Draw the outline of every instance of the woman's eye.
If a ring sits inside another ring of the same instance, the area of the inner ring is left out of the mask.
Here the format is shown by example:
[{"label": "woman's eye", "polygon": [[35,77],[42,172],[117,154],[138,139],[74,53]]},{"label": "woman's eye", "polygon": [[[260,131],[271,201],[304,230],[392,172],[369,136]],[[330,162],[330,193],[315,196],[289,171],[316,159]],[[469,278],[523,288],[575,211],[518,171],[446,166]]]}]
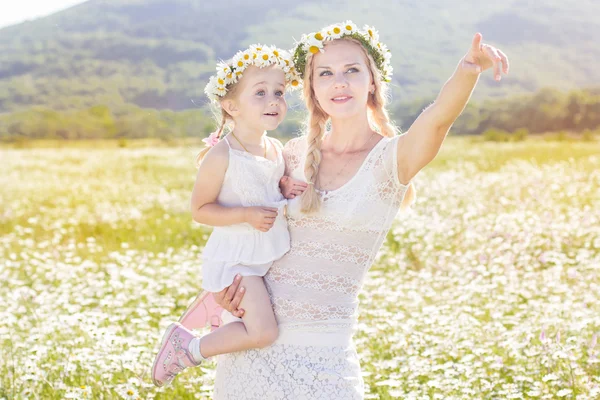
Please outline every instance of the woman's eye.
[{"label": "woman's eye", "polygon": [[332,75],[331,71],[324,71],[319,75],[321,76],[325,76]]},{"label": "woman's eye", "polygon": [[351,68],[350,68],[346,71],[349,72],[359,72],[359,70],[357,68],[353,67]]}]

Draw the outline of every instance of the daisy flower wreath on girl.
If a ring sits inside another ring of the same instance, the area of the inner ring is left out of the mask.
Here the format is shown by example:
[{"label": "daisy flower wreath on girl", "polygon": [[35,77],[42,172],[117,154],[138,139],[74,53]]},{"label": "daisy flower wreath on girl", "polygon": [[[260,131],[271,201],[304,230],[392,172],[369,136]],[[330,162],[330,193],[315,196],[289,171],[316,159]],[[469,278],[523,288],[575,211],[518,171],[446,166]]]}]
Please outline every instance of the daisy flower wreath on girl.
[{"label": "daisy flower wreath on girl", "polygon": [[[264,68],[273,65],[279,66],[285,73],[286,86],[293,89],[299,86],[301,78],[293,62],[292,56],[290,52],[271,46],[256,44],[243,51],[239,51],[229,62],[222,61],[218,63],[216,69],[217,73],[210,78],[208,83],[205,88],[204,92],[213,104],[218,104],[223,97],[227,94],[230,85],[237,83],[242,77],[246,68],[253,66]],[[218,133],[216,132],[202,140],[209,147],[214,146],[219,140]]]}]

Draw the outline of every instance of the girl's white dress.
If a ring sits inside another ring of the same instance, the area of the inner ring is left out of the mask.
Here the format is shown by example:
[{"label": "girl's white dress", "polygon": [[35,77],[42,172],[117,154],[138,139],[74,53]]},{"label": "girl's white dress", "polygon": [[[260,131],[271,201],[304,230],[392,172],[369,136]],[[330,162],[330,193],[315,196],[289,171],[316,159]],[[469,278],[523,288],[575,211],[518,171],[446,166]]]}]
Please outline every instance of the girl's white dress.
[{"label": "girl's white dress", "polygon": [[230,285],[237,273],[243,276],[264,276],[275,260],[280,258],[290,249],[290,238],[284,213],[287,201],[280,192],[279,183],[285,168],[281,145],[268,138],[271,147],[275,147],[277,154],[276,162],[231,148],[228,138],[224,138],[229,146],[229,163],[217,201],[221,205],[231,207],[267,206],[278,208],[278,215],[272,228],[267,232],[263,232],[246,223],[214,228],[203,251],[202,288],[211,292],[217,292]]},{"label": "girl's white dress", "polygon": [[[299,199],[290,200],[288,206],[288,222],[291,239],[291,250],[274,263],[264,278],[279,326],[280,334],[276,342],[267,348],[227,354],[218,357],[215,384],[214,399],[248,400],[363,399],[364,386],[358,357],[352,339],[357,322],[358,295],[367,272],[374,259],[399,208],[408,186],[399,183],[397,173],[397,138],[382,138],[371,151],[354,177],[339,189],[323,193],[322,208],[317,214],[307,215],[300,212]],[[285,146],[286,174],[304,181],[305,137],[290,140]]]}]

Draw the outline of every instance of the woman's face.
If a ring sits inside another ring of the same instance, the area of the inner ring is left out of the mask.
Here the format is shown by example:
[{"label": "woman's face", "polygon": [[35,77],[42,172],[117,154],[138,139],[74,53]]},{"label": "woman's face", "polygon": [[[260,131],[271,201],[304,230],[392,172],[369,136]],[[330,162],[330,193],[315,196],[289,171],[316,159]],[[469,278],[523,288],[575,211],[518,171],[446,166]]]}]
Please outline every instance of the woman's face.
[{"label": "woman's face", "polygon": [[374,87],[370,71],[365,58],[364,53],[359,44],[345,40],[335,40],[326,44],[323,52],[315,54],[313,58],[313,89],[317,100],[322,109],[332,118],[348,118],[366,112],[369,93]]}]

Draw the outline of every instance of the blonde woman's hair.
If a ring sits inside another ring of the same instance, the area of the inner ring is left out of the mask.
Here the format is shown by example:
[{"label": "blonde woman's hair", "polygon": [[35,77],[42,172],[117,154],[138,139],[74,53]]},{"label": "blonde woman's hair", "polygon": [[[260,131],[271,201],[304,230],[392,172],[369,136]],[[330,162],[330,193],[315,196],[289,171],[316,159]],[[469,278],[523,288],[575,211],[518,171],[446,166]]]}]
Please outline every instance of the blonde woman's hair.
[{"label": "blonde woman's hair", "polygon": [[[326,125],[329,117],[317,102],[313,87],[314,72],[313,70],[314,58],[312,54],[308,54],[304,73],[303,94],[308,111],[308,116],[306,124],[306,131],[307,151],[304,172],[309,185],[301,197],[301,210],[305,213],[310,213],[318,211],[321,205],[321,199],[314,187],[317,177],[321,160],[321,147]],[[345,40],[358,44],[362,50],[367,62],[375,88],[374,93],[369,95],[367,104],[369,122],[378,133],[385,137],[395,137],[398,129],[391,123],[386,107],[388,100],[388,85],[381,80],[380,73],[373,59],[361,43],[356,39],[345,37],[337,40]],[[411,182],[400,208],[405,209],[411,205],[416,197],[416,190]]]}]

